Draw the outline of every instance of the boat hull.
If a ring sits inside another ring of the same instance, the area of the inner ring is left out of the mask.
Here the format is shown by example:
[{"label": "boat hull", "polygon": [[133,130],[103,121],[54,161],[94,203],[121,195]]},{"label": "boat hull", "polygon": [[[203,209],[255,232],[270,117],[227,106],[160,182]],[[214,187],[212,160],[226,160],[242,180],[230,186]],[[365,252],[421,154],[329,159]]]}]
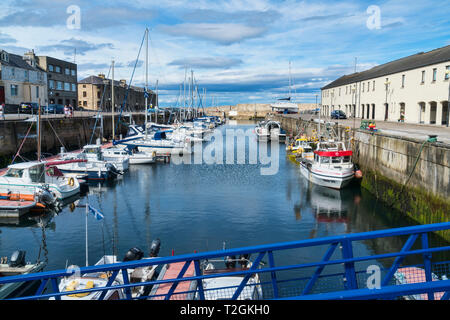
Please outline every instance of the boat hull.
[{"label": "boat hull", "polygon": [[350,184],[354,177],[354,173],[349,174],[340,176],[315,172],[311,167],[307,161],[301,161],[300,164],[300,170],[303,176],[311,182],[317,185],[335,189],[340,189],[344,188]]}]

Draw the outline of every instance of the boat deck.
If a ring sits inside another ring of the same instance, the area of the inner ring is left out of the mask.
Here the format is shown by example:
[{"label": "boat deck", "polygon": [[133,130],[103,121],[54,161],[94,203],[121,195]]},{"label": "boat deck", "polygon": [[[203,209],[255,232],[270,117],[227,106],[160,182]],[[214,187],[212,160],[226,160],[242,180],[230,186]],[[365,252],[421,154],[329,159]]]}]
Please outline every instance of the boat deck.
[{"label": "boat deck", "polygon": [[[177,263],[168,264],[165,269],[164,273],[162,273],[158,279],[163,280],[176,279],[179,274],[185,263],[186,262],[179,262]],[[170,299],[173,300],[186,300],[190,286],[191,281],[186,281],[182,282],[179,282],[173,294]],[[169,291],[173,284],[174,283],[162,283],[152,290],[152,300],[164,300],[166,295]],[[194,265],[195,264],[191,263],[188,268],[183,277],[191,277],[195,275]]]}]

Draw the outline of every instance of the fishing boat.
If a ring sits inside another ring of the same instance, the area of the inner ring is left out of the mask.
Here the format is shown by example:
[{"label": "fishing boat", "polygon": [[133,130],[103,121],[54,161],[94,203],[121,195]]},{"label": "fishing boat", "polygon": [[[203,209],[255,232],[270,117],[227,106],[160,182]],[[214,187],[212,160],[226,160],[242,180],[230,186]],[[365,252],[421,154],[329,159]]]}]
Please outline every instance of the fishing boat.
[{"label": "fishing boat", "polygon": [[290,145],[286,148],[287,152],[292,154],[293,156],[294,154],[297,159],[304,159],[309,161],[313,161],[314,157],[313,146],[312,147],[313,142],[309,141],[308,140],[307,138],[303,137],[298,139],[297,139]]},{"label": "fishing boat", "polygon": [[27,162],[10,165],[4,175],[0,177],[0,196],[7,196],[13,194],[32,196],[36,195],[40,190],[48,188],[49,191],[54,194],[54,197],[59,200],[68,198],[80,192],[80,186],[77,180],[63,175],[61,171],[50,163],[40,162]]},{"label": "fishing boat", "polygon": [[271,120],[267,120],[269,121],[263,121],[259,122],[255,129],[255,132],[259,141],[272,141],[285,142],[286,138],[286,133],[281,127],[281,126],[280,122]]},{"label": "fishing boat", "polygon": [[[109,275],[104,272],[98,272],[81,275],[74,275],[61,279],[59,286],[59,292],[67,292],[105,287],[109,280]],[[147,258],[143,258],[144,252],[138,248],[133,248],[128,251],[122,261],[118,261],[116,255],[104,255],[94,266],[113,264],[123,262],[133,261],[145,259],[152,259],[158,256],[160,248],[160,240],[157,239],[152,242],[150,250],[150,256]],[[127,269],[127,275],[130,283],[150,282],[154,277],[158,265],[152,265],[147,267],[142,267],[134,269]],[[61,296],[61,300],[98,300],[102,294],[102,291],[92,291],[94,292],[77,293]],[[126,298],[126,289],[112,289],[106,292],[103,300],[120,300]],[[144,286],[137,286],[130,289],[131,298],[137,298],[148,293],[151,288]],[[123,276],[120,272],[110,286],[119,286],[125,283]],[[53,296],[50,300],[54,300]]]},{"label": "fishing boat", "polygon": [[[47,263],[38,261],[35,263],[26,262],[26,252],[21,250],[16,250],[11,256],[9,260],[5,257],[0,258],[0,277],[6,277],[10,276],[23,275],[33,273],[41,272]],[[5,299],[21,296],[24,292],[28,291],[31,287],[35,286],[36,282],[34,281],[28,281],[26,282],[15,282],[3,284],[0,284],[0,300]]]},{"label": "fishing boat", "polygon": [[326,142],[319,142],[315,151],[313,160],[301,159],[300,164],[300,170],[303,176],[313,183],[319,185],[336,189],[340,189],[346,187],[353,179],[355,175],[355,167],[352,161],[352,151],[346,149],[344,142],[330,140]]}]

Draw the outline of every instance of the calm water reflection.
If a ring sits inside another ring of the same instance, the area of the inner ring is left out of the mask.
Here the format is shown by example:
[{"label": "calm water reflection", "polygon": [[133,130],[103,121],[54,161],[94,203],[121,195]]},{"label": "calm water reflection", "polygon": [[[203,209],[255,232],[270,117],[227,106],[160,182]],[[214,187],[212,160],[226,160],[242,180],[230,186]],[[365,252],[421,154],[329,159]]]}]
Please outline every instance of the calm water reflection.
[{"label": "calm water reflection", "polygon": [[[48,259],[47,270],[64,268],[68,264],[85,265],[85,210],[82,206],[88,199],[90,204],[104,212],[105,220],[97,221],[92,215],[88,215],[89,264],[93,264],[104,254],[116,253],[121,259],[129,248],[137,246],[148,252],[151,239],[160,238],[162,242],[160,255],[170,255],[173,250],[178,254],[221,249],[225,241],[227,248],[306,239],[410,225],[411,222],[379,203],[369,194],[356,186],[340,191],[331,190],[309,185],[300,174],[298,166],[285,156],[284,145],[280,145],[279,173],[272,176],[261,176],[259,165],[190,165],[160,164],[145,166],[134,166],[116,183],[92,186],[88,194],[79,200],[79,206],[66,206],[61,213],[53,217],[47,216],[42,229],[38,219],[25,221],[18,225],[0,225],[0,256],[9,256],[15,249],[27,250],[27,261],[33,261],[39,256]],[[399,250],[402,245],[401,241],[388,239],[355,245],[355,253],[362,254]],[[280,258],[289,262],[319,260],[323,253],[316,250],[299,255],[287,253]],[[220,130],[233,127],[246,130],[254,124],[240,124],[235,126],[225,125]]]}]

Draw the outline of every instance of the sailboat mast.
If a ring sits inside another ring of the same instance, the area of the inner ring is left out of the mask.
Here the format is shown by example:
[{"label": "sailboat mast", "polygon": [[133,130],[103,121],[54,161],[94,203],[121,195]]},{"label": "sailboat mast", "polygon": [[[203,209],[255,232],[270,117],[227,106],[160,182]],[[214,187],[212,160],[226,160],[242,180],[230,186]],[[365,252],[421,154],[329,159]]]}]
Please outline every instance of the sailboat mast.
[{"label": "sailboat mast", "polygon": [[114,90],[114,65],[115,63],[113,59],[112,62],[112,70],[111,89],[111,104],[112,122],[112,137],[113,141],[115,139],[115,135],[114,112],[115,99]]},{"label": "sailboat mast", "polygon": [[41,159],[41,111],[40,100],[39,103],[38,108],[37,127],[37,135],[38,139],[37,144],[37,159],[40,163]]},{"label": "sailboat mast", "polygon": [[289,60],[289,98],[291,98],[291,63]]},{"label": "sailboat mast", "polygon": [[147,27],[146,29],[146,65],[145,92],[145,137],[147,140],[147,134],[148,110],[148,33],[149,31]]}]

